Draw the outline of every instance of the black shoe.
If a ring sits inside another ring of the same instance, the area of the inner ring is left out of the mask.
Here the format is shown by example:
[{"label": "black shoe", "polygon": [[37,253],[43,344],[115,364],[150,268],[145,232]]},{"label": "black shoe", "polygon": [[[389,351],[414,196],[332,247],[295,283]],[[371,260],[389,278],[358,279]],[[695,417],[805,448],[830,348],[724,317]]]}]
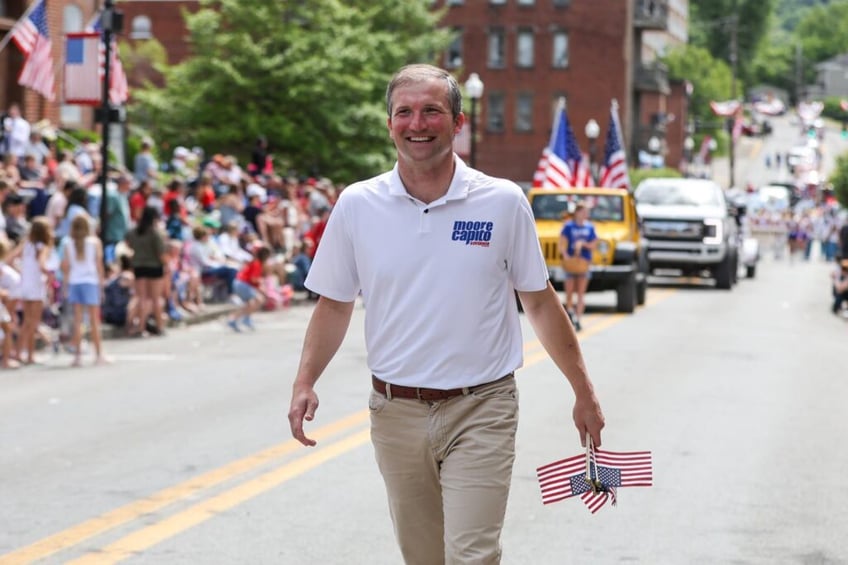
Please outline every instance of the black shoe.
[{"label": "black shoe", "polygon": [[575,331],[579,332],[582,328],[581,324],[579,320],[576,320],[574,323]]}]

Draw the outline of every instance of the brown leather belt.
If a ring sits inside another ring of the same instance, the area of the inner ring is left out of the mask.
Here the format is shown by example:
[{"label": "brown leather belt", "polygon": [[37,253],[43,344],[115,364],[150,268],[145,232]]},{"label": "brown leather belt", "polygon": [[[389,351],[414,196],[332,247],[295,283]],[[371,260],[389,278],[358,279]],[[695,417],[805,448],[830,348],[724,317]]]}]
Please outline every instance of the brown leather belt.
[{"label": "brown leather belt", "polygon": [[414,399],[424,401],[433,401],[446,400],[458,396],[467,394],[514,376],[512,372],[494,381],[475,386],[451,389],[439,389],[401,386],[388,383],[372,375],[372,382],[374,390],[390,398]]}]

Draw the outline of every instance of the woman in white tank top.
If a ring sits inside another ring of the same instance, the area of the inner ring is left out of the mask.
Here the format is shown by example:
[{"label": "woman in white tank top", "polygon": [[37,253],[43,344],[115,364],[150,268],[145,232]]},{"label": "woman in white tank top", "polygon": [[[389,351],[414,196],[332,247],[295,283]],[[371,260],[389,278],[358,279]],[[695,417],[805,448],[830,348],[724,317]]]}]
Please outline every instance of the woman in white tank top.
[{"label": "woman in white tank top", "polygon": [[72,366],[81,366],[81,344],[83,317],[87,310],[90,327],[91,339],[94,346],[96,356],[95,363],[99,365],[109,362],[102,353],[100,304],[104,281],[103,253],[101,242],[91,234],[91,226],[88,216],[84,214],[74,218],[71,223],[69,236],[64,247],[62,269],[67,290],[67,304],[73,308],[73,326],[72,343],[75,353]]},{"label": "woman in white tank top", "polygon": [[53,233],[46,216],[38,216],[32,219],[29,232],[23,243],[16,248],[10,256],[10,260],[20,254],[20,272],[21,278],[19,293],[23,308],[23,318],[19,335],[19,355],[26,364],[34,363],[35,336],[41,321],[48,290],[48,277],[51,273],[48,264],[53,248]]}]

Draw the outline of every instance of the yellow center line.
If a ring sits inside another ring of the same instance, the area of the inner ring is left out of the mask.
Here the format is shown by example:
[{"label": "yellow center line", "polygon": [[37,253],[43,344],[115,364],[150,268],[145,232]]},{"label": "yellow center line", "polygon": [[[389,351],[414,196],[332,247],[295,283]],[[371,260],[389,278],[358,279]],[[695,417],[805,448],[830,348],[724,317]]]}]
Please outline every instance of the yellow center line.
[{"label": "yellow center line", "polygon": [[203,522],[341,455],[367,443],[370,437],[370,430],[366,429],[257,477],[236,487],[190,507],[155,524],[148,526],[114,542],[100,551],[87,554],[75,560],[67,562],[66,565],[105,565],[119,562]]},{"label": "yellow center line", "polygon": [[[289,454],[303,447],[300,443],[292,439],[183,482],[89,520],[0,557],[0,565],[7,565],[29,563],[76,545],[85,540],[159,510],[198,492],[215,486],[255,469],[272,460]],[[315,430],[310,436],[317,440],[322,440],[354,427],[366,421],[370,415],[367,409],[353,414]]]},{"label": "yellow center line", "polygon": [[[367,442],[370,432],[365,430],[261,475],[119,540],[98,552],[86,555],[72,562],[77,565],[88,563],[115,563],[133,555],[260,494]],[[162,509],[200,491],[207,490],[302,448],[296,440],[289,440],[245,458],[233,462],[77,525],[0,557],[0,565],[29,563],[77,545],[85,540]],[[316,430],[310,435],[319,441],[355,427],[368,419],[369,410],[362,410]],[[591,314],[585,317],[600,320],[579,334],[581,341],[629,318],[626,314],[605,315]],[[672,295],[676,290],[658,290],[650,293],[646,306],[658,303]],[[524,366],[530,366],[548,358],[547,353],[543,351],[526,358]],[[540,347],[538,339],[524,344],[525,353]]]}]

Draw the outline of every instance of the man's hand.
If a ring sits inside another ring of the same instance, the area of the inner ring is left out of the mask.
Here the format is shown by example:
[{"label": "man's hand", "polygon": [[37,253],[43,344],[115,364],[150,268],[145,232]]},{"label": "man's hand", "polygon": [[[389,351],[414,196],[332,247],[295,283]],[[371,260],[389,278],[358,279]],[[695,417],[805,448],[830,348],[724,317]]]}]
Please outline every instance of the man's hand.
[{"label": "man's hand", "polygon": [[573,413],[573,418],[579,433],[581,445],[585,448],[586,434],[588,432],[596,448],[601,446],[601,431],[605,424],[604,417],[597,399],[592,393],[591,395],[584,398],[578,398],[575,402]]},{"label": "man's hand", "polygon": [[317,442],[305,436],[303,429],[303,420],[312,421],[319,404],[317,395],[312,387],[299,386],[296,384],[293,389],[290,411],[288,415],[292,436],[306,446],[315,446]]}]

